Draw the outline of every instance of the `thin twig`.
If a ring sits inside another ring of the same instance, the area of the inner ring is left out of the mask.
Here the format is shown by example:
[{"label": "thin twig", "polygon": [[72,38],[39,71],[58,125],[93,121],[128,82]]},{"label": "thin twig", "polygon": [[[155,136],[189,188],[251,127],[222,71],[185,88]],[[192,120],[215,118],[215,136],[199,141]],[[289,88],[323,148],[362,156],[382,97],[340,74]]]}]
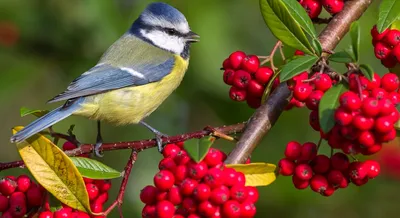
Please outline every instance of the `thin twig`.
[{"label": "thin twig", "polygon": [[274,65],[274,56],[277,50],[281,45],[282,43],[281,41],[277,41],[277,42],[273,48],[270,54],[270,65],[274,73],[275,73],[276,68],[277,69]]}]

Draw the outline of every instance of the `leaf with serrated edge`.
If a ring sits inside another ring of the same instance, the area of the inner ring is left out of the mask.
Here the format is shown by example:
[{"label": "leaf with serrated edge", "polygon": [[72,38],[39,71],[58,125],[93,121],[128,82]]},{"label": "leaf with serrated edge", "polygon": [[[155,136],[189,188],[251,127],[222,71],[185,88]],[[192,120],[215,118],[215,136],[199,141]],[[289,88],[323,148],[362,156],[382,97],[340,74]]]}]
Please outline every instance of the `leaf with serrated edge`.
[{"label": "leaf with serrated edge", "polygon": [[122,173],[96,160],[87,158],[79,157],[72,157],[70,158],[79,171],[83,177],[87,178],[96,179],[111,179],[121,177]]},{"label": "leaf with serrated edge", "polygon": [[319,121],[321,129],[324,133],[328,133],[334,126],[335,125],[334,114],[336,109],[339,105],[339,98],[342,93],[348,90],[347,89],[343,84],[339,84],[329,89],[323,96],[320,101],[319,106]]},{"label": "leaf with serrated edge", "polygon": [[283,82],[290,79],[304,71],[308,70],[317,62],[318,58],[314,56],[302,56],[300,57],[295,59],[291,61],[284,65],[280,74],[280,81]]},{"label": "leaf with serrated edge", "polygon": [[317,38],[317,34],[314,26],[311,19],[310,18],[307,13],[298,1],[294,0],[282,0],[282,1],[287,7],[289,12],[293,17],[294,19],[301,27],[305,31],[313,38]]},{"label": "leaf with serrated edge", "polygon": [[313,55],[312,48],[303,30],[290,14],[288,9],[285,5],[281,0],[260,0],[260,4],[261,12],[263,16],[265,22],[274,36],[280,40],[285,44],[293,48],[303,51],[308,54]]},{"label": "leaf with serrated edge", "polygon": [[395,21],[399,19],[400,13],[400,1],[398,0],[383,0],[380,4],[379,9],[377,25],[377,29],[379,33],[383,32],[386,29]]},{"label": "leaf with serrated edge", "polygon": [[[78,170],[70,159],[61,149],[56,146],[47,138],[40,134],[35,134],[35,135],[17,144],[18,151],[26,166],[34,177],[42,186],[59,200],[72,208],[91,213],[89,199],[83,179]],[[24,128],[20,126],[13,128],[13,134],[14,134]]]},{"label": "leaf with serrated edge", "polygon": [[212,144],[213,144],[216,138],[212,136],[208,136],[200,139],[190,139],[184,142],[184,148],[188,154],[192,159],[193,160],[198,163],[203,160]]},{"label": "leaf with serrated edge", "polygon": [[363,74],[368,80],[372,81],[374,75],[374,71],[370,65],[366,64],[362,64],[358,67],[360,67],[361,71]]},{"label": "leaf with serrated edge", "polygon": [[48,113],[50,111],[46,110],[35,110],[24,107],[21,107],[20,110],[20,116],[23,117],[28,115],[32,115],[31,114],[37,117],[40,117]]},{"label": "leaf with serrated edge", "polygon": [[353,58],[350,56],[348,52],[344,51],[338,51],[340,52],[335,52],[335,53],[329,56],[329,60],[334,62],[341,63],[349,63],[353,62]]},{"label": "leaf with serrated edge", "polygon": [[272,182],[276,180],[275,169],[276,169],[276,165],[267,163],[251,163],[249,164],[227,164],[226,167],[235,169],[236,171],[241,172],[245,175],[246,181],[246,186],[266,186],[272,183]]},{"label": "leaf with serrated edge", "polygon": [[357,62],[359,61],[359,57],[360,43],[360,30],[359,23],[358,21],[355,21],[351,24],[350,28],[350,32],[352,43],[352,48],[354,55],[356,63]]}]

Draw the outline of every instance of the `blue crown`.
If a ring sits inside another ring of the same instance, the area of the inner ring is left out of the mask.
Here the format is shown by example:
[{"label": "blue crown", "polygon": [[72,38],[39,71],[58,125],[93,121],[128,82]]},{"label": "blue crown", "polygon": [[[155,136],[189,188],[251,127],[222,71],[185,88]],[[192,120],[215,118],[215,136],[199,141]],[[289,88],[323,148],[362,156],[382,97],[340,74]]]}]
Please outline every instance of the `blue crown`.
[{"label": "blue crown", "polygon": [[142,16],[148,15],[157,17],[161,17],[167,21],[171,22],[172,23],[181,22],[185,22],[186,20],[185,16],[178,10],[175,8],[165,3],[157,2],[149,4],[142,14]]}]

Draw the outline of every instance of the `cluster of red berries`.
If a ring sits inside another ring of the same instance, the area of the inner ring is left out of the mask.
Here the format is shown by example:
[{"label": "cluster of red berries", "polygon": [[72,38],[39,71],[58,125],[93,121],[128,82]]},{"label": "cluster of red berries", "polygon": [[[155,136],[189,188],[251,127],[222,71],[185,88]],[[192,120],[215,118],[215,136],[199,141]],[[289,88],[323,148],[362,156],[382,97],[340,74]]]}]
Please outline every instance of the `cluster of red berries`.
[{"label": "cluster of red berries", "polygon": [[397,63],[400,63],[400,31],[396,29],[387,29],[380,33],[379,33],[375,24],[371,30],[372,39],[372,43],[374,47],[374,51],[376,58],[380,59],[382,64],[383,65],[388,68],[392,68],[396,66]]},{"label": "cluster of red berries", "polygon": [[[223,63],[223,67],[224,71],[223,75],[223,79],[225,83],[232,86],[230,89],[229,94],[230,98],[235,101],[246,101],[249,106],[253,108],[258,108],[261,103],[261,99],[264,93],[265,88],[269,83],[273,76],[273,71],[270,67],[260,66],[259,58],[255,55],[247,55],[241,51],[236,51],[231,54]],[[279,78],[274,81],[275,86],[279,84]]]},{"label": "cluster of red berries", "polygon": [[247,218],[254,217],[256,212],[255,204],[258,199],[258,192],[255,187],[245,186],[245,177],[243,173],[238,172],[231,168],[226,168],[223,162],[227,156],[220,150],[213,148],[210,149],[205,157],[201,162],[197,163],[190,159],[187,153],[183,148],[183,143],[165,145],[163,152],[164,158],[160,161],[159,166],[160,171],[154,176],[154,186],[149,185],[142,189],[140,195],[141,201],[146,204],[143,209],[142,213],[142,217],[150,218],[181,218],[185,217],[194,218],[206,217]]},{"label": "cluster of red berries", "polygon": [[[108,180],[96,180],[85,178],[84,179],[89,198],[92,212],[97,213],[103,212],[103,207],[104,203],[108,200],[108,192],[111,187],[111,182]],[[44,210],[40,212],[38,218],[106,218],[103,216],[94,216],[84,212],[77,210],[75,210],[68,206],[63,204],[61,208],[54,212],[51,211],[49,202],[46,199]]]},{"label": "cluster of red berries", "polygon": [[0,212],[2,213],[1,218],[18,218],[23,217],[36,209],[42,205],[45,193],[45,191],[42,187],[35,183],[26,175],[21,175],[16,178],[13,176],[7,176],[0,180]]},{"label": "cluster of red berries", "polygon": [[338,13],[343,10],[344,4],[344,0],[298,0],[298,1],[303,7],[304,8],[311,19],[318,18],[322,10],[322,7],[324,7],[326,11],[332,15],[334,15]]},{"label": "cluster of red berries", "polygon": [[345,153],[338,152],[329,157],[322,154],[317,155],[317,145],[311,142],[307,142],[302,145],[296,141],[292,141],[287,144],[285,151],[285,157],[279,161],[279,173],[284,176],[292,176],[292,182],[297,189],[305,189],[310,186],[310,189],[324,196],[331,196],[338,188],[347,188],[350,182],[358,186],[366,184],[370,178],[371,180],[380,174],[380,164],[374,160],[367,160],[363,162],[359,161],[350,162],[348,157]]}]

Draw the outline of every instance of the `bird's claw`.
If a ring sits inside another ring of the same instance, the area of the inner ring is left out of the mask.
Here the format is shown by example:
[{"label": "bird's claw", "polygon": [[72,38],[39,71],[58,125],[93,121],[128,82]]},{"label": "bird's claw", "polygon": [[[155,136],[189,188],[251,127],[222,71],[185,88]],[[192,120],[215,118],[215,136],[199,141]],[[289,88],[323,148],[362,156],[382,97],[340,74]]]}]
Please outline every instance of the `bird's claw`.
[{"label": "bird's claw", "polygon": [[101,142],[96,142],[94,149],[94,154],[98,157],[103,157],[104,155],[100,150],[101,147],[103,143]]},{"label": "bird's claw", "polygon": [[167,135],[157,131],[156,133],[155,131],[155,138],[157,143],[157,147],[159,152],[162,153],[164,145],[163,146],[163,142],[162,138],[165,137],[169,136]]}]

